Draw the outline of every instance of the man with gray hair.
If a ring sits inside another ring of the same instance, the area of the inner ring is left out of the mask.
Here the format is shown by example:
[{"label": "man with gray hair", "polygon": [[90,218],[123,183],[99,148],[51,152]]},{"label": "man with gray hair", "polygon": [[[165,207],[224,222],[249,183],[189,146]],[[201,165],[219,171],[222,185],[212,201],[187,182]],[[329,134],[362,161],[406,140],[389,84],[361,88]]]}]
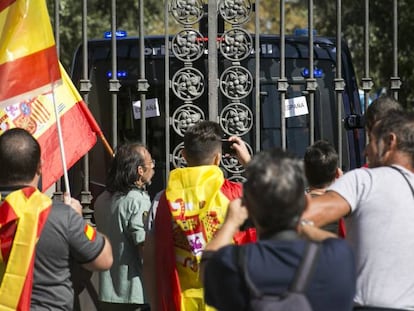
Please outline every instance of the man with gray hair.
[{"label": "man with gray hair", "polygon": [[[211,242],[204,249],[201,265],[201,275],[204,280],[206,303],[220,310],[245,310],[251,298],[238,263],[240,248],[243,249],[246,266],[245,270],[249,271],[251,281],[263,295],[282,295],[286,293],[293,280],[307,247],[307,242],[299,237],[296,232],[300,218],[308,203],[310,196],[304,194],[305,183],[302,162],[281,150],[277,149],[272,151],[262,152],[256,155],[247,167],[245,175],[247,179],[243,186],[243,198],[231,201],[225,222]],[[313,310],[324,311],[340,311],[351,310],[353,296],[355,292],[355,270],[352,252],[345,241],[333,238],[322,241],[315,264],[314,274],[310,277],[305,294]],[[232,245],[231,239],[249,215],[257,230],[259,241],[241,246]]]}]

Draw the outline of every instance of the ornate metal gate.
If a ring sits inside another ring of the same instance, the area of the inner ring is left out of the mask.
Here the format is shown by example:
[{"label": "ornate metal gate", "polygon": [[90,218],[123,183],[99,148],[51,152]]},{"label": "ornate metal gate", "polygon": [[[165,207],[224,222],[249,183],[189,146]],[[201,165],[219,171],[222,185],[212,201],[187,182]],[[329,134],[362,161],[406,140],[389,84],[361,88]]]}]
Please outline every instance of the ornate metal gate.
[{"label": "ornate metal gate", "polygon": [[[163,173],[166,179],[171,169],[186,165],[181,153],[183,145],[182,138],[187,128],[201,120],[206,119],[218,122],[226,136],[237,135],[245,139],[252,154],[260,151],[263,138],[261,130],[263,97],[265,92],[261,85],[261,56],[267,47],[261,45],[260,8],[260,0],[165,0],[164,7],[165,32],[164,43],[165,48],[164,63],[164,101],[161,106],[163,111],[165,151]],[[335,43],[336,61],[335,76],[331,87],[335,93],[337,150],[342,164],[344,155],[343,144],[344,139],[343,126],[344,113],[343,104],[343,96],[346,85],[342,70],[342,0],[336,0],[336,39]],[[306,95],[309,108],[309,122],[308,143],[313,143],[316,137],[320,137],[315,132],[316,106],[315,99],[318,87],[315,63],[314,46],[315,40],[313,31],[309,31],[306,41],[309,53],[308,58],[307,72],[304,76],[305,89],[302,93]],[[280,103],[284,103],[291,86],[286,73],[286,50],[287,42],[285,24],[286,11],[284,6],[288,0],[276,1],[279,6],[280,37],[278,49],[279,61],[278,77],[271,77]],[[117,38],[112,34],[111,43],[111,76],[107,86],[112,102],[111,119],[112,146],[118,145],[118,107],[121,82],[118,78]],[[83,0],[82,23],[82,75],[78,88],[88,104],[92,85],[89,74],[90,70],[88,48],[87,0]],[[140,102],[144,104],[150,83],[145,76],[145,31],[143,21],[144,0],[139,0],[139,76],[136,82],[136,89],[140,97]],[[365,54],[364,77],[360,80],[366,103],[372,88],[369,58],[369,0],[365,0],[364,40]],[[393,95],[397,99],[401,83],[398,73],[398,0],[393,0],[393,58],[394,70],[390,82]],[[81,202],[84,206],[84,216],[90,220],[93,212],[90,208],[92,197],[90,186],[90,165],[89,156],[83,158]],[[229,178],[242,181],[243,168],[233,156],[222,158],[222,166]],[[287,128],[284,105],[280,104],[279,120],[280,128],[280,146],[287,149]],[[142,142],[148,143],[145,109],[141,109],[140,134]],[[111,34],[117,33],[116,9],[116,0],[111,0]],[[58,49],[60,45],[59,36],[59,0],[55,0],[55,30]],[[313,29],[313,0],[308,0],[308,29]],[[171,19],[180,25],[180,30],[172,35],[169,27]],[[246,22],[253,22],[254,28],[252,33],[245,28]],[[173,67],[171,59],[176,59]],[[61,190],[58,183],[57,192]],[[246,61],[253,58],[253,62]],[[86,309],[91,310],[89,305]]]}]

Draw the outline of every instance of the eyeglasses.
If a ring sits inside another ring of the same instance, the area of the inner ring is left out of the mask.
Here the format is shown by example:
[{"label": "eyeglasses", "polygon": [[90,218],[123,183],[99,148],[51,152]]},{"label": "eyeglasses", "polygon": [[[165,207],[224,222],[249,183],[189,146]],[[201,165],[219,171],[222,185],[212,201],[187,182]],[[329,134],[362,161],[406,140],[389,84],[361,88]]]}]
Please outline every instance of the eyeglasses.
[{"label": "eyeglasses", "polygon": [[148,164],[149,164],[153,166],[154,168],[156,164],[156,162],[153,158],[151,161],[145,163]]}]

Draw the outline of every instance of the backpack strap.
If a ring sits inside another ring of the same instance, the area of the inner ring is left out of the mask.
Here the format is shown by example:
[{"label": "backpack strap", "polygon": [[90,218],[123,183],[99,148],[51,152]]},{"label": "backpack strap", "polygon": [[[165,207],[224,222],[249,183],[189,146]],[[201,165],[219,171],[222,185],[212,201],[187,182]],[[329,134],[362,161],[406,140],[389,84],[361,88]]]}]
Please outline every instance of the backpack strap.
[{"label": "backpack strap", "polygon": [[308,240],[305,253],[297,270],[294,279],[289,288],[289,291],[298,293],[302,293],[306,290],[308,281],[311,277],[313,273],[317,259],[319,253],[320,243],[313,242]]},{"label": "backpack strap", "polygon": [[[316,262],[317,256],[319,252],[320,243],[309,241],[308,240],[306,248],[305,253],[295,274],[293,281],[289,287],[288,291],[290,292],[303,293],[306,289],[308,281],[312,275]],[[263,296],[263,295],[255,285],[251,279],[247,269],[247,262],[245,252],[245,247],[241,246],[236,248],[236,256],[239,270],[241,271],[243,279],[249,291],[250,295],[255,298],[259,298]]]},{"label": "backpack strap", "polygon": [[245,247],[243,246],[238,246],[240,247],[236,247],[236,255],[238,267],[242,274],[242,277],[249,291],[250,296],[256,298],[262,297],[263,295],[257,288],[252,281],[248,272],[247,263],[245,252]]}]

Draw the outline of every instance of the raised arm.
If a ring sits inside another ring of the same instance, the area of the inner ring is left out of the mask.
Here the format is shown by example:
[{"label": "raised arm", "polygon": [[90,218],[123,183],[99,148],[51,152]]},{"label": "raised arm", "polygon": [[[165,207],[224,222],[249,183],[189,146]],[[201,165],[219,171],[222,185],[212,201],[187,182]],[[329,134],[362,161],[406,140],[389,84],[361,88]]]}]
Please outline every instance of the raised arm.
[{"label": "raised arm", "polygon": [[332,223],[349,214],[351,210],[351,208],[347,201],[340,195],[333,191],[329,191],[324,194],[320,196],[315,197],[310,200],[310,206],[303,212],[302,219],[308,220],[313,222],[316,227],[320,227]]}]

